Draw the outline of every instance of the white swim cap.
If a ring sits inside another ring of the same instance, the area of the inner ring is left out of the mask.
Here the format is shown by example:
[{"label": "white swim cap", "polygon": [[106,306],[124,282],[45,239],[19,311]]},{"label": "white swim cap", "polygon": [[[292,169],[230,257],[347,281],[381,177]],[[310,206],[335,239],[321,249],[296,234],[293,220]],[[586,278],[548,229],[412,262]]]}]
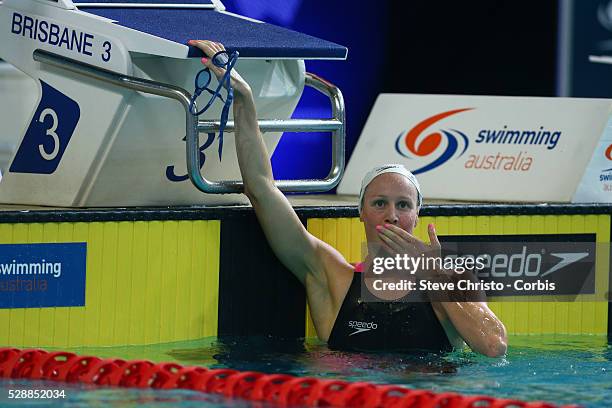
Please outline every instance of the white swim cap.
[{"label": "white swim cap", "polygon": [[363,206],[363,201],[365,192],[368,185],[378,176],[385,173],[396,173],[404,176],[415,186],[417,193],[417,207],[421,208],[422,202],[422,195],[420,185],[416,177],[401,164],[388,164],[379,166],[366,173],[362,181],[359,198],[359,213],[361,214]]}]

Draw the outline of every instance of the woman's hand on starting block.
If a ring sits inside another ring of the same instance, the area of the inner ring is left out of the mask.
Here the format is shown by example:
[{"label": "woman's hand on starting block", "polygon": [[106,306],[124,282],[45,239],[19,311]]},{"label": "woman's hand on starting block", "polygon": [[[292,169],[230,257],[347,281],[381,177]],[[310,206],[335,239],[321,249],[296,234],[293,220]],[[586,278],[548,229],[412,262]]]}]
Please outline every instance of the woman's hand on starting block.
[{"label": "woman's hand on starting block", "polygon": [[[201,62],[220,80],[224,75],[226,71],[225,68],[216,66],[212,61],[212,57],[219,52],[226,50],[223,44],[207,40],[190,40],[187,44],[199,48],[206,56],[201,59]],[[235,69],[231,71],[231,85],[234,89],[235,94],[238,96],[251,93],[250,85],[241,77]]]}]

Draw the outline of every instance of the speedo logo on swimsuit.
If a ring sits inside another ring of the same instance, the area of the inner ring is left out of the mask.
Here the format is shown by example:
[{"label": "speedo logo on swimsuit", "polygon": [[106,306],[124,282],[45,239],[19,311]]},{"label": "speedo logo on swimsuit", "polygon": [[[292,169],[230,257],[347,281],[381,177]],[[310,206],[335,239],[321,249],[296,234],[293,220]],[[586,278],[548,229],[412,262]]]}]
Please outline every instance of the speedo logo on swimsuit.
[{"label": "speedo logo on swimsuit", "polygon": [[351,336],[363,332],[377,329],[377,324],[373,322],[351,321],[349,321],[348,324],[349,327],[355,329],[355,331],[348,336]]}]

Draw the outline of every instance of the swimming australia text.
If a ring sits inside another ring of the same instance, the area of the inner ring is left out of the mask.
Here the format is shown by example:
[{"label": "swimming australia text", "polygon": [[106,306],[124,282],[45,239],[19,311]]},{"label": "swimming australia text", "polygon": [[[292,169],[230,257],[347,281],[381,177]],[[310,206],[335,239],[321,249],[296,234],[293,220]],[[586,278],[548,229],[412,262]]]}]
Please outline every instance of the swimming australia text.
[{"label": "swimming australia text", "polygon": [[550,150],[554,149],[557,145],[562,133],[561,131],[551,131],[545,130],[542,126],[537,130],[510,130],[505,126],[501,130],[481,129],[475,141],[477,143],[504,144],[540,145],[544,145]]},{"label": "swimming australia text", "polygon": [[95,35],[84,32],[75,30],[68,27],[63,27],[57,24],[24,15],[17,13],[13,13],[11,33],[44,43],[71,51],[75,51],[86,56],[92,56],[92,49]]},{"label": "swimming australia text", "polygon": [[59,262],[48,262],[43,259],[39,262],[35,262],[19,263],[14,260],[12,262],[4,263],[0,263],[0,275],[51,275],[56,278],[59,278],[62,274],[62,264]]}]

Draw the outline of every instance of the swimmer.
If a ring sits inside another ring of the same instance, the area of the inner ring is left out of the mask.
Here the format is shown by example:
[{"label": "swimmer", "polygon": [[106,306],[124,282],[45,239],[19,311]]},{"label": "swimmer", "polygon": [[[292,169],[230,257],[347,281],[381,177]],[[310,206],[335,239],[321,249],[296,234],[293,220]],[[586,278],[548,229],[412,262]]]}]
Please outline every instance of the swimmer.
[{"label": "swimmer", "polygon": [[[237,156],[244,184],[244,194],[249,198],[269,244],[278,258],[304,286],[314,325],[319,338],[333,348],[348,350],[377,350],[381,351],[423,349],[437,352],[463,346],[465,341],[473,351],[492,357],[505,355],[507,345],[506,328],[484,302],[456,301],[432,302],[364,302],[360,297],[360,271],[371,265],[377,249],[382,248],[389,254],[408,254],[440,253],[440,245],[433,224],[428,225],[429,244],[411,235],[417,223],[422,200],[419,184],[415,177],[402,166],[393,165],[376,168],[367,174],[362,184],[359,205],[360,219],[363,223],[368,244],[368,254],[363,264],[353,267],[336,249],[310,234],[303,225],[287,199],[275,185],[270,161],[258,127],[256,110],[250,86],[234,69],[231,74],[231,83],[234,89],[233,107]],[[223,44],[198,40],[188,43],[201,49],[206,56],[202,61],[219,79],[226,71],[212,64],[211,57],[224,49]]]}]

